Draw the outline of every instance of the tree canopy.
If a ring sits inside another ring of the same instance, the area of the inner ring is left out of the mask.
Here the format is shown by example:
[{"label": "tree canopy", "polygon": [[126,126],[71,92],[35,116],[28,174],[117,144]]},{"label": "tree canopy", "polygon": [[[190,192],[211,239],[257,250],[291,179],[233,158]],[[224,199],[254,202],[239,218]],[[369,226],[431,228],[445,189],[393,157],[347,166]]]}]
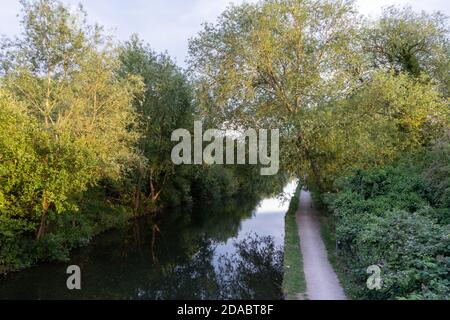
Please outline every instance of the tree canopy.
[{"label": "tree canopy", "polygon": [[[215,119],[215,123],[228,122],[238,127],[247,126],[280,128],[282,132],[281,149],[283,167],[289,171],[306,176],[323,190],[330,189],[336,175],[361,164],[377,164],[387,161],[406,149],[421,146],[432,138],[433,128],[424,133],[425,127],[442,128],[448,123],[448,104],[437,83],[442,83],[442,69],[448,74],[448,66],[445,62],[448,32],[443,26],[445,20],[442,15],[413,15],[408,8],[401,12],[388,7],[381,19],[373,26],[361,22],[352,2],[301,0],[277,1],[266,0],[257,3],[231,7],[220,16],[216,24],[207,24],[199,35],[190,42],[190,67],[197,84],[197,96],[200,109]],[[393,48],[398,45],[406,48],[417,41],[417,47],[411,49],[418,64],[416,69],[402,56],[404,48]],[[378,53],[377,45],[397,57],[388,65],[389,59]],[[428,59],[439,60],[439,74],[433,64]],[[426,80],[427,76],[437,80],[429,84]],[[382,42],[374,46],[370,39]]]}]

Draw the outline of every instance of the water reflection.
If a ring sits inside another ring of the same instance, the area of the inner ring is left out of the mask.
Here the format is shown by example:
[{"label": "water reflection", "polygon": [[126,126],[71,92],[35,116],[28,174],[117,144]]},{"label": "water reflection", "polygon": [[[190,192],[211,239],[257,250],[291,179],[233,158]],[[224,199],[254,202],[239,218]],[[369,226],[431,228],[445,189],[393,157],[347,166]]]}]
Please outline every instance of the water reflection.
[{"label": "water reflection", "polygon": [[[282,279],[281,265],[285,207],[267,209],[263,202],[257,211],[259,201],[254,199],[242,199],[231,201],[216,207],[206,206],[189,209],[167,211],[157,218],[147,217],[135,221],[125,228],[106,233],[99,237],[88,247],[76,252],[70,262],[49,264],[7,276],[0,280],[0,299],[222,299],[226,298],[241,299],[282,299],[280,286]],[[66,287],[66,269],[69,264],[79,265],[82,271],[82,291],[69,291]]]},{"label": "water reflection", "polygon": [[283,252],[282,247],[276,246],[272,236],[267,236],[261,237],[256,234],[249,234],[247,237],[234,243],[236,249],[235,253],[222,255],[219,259],[219,269],[222,276],[219,280],[221,299],[255,299],[259,300],[268,299],[282,299],[283,297],[280,285],[283,279]]}]

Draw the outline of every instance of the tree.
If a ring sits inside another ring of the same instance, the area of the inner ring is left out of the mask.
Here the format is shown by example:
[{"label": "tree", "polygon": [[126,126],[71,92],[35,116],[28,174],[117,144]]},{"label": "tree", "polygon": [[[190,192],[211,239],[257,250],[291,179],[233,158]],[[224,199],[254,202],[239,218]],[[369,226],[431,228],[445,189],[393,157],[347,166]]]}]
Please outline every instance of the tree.
[{"label": "tree", "polygon": [[28,183],[33,184],[33,198],[36,203],[34,207],[40,207],[40,226],[37,232],[38,240],[45,234],[49,210],[60,213],[76,207],[73,201],[73,194],[82,192],[95,183],[102,177],[119,175],[125,162],[133,158],[132,144],[135,139],[134,134],[130,129],[134,118],[132,102],[134,95],[140,91],[140,82],[134,78],[123,79],[117,76],[119,63],[116,52],[110,39],[104,36],[100,27],[86,25],[86,15],[81,8],[73,14],[61,2],[50,0],[37,0],[35,1],[22,1],[24,37],[4,42],[1,62],[2,86],[13,95],[26,109],[32,122],[36,124],[37,136],[33,141],[35,155],[40,158],[38,171],[35,167],[37,177]]},{"label": "tree", "polygon": [[[273,127],[281,129],[281,165],[289,171],[306,177],[322,191],[330,190],[337,175],[355,167],[377,165],[393,159],[399,153],[426,143],[445,125],[448,106],[433,86],[428,84],[423,73],[414,74],[415,70],[410,62],[398,60],[397,80],[386,70],[379,72],[371,65],[363,31],[367,29],[360,23],[352,3],[347,1],[295,0],[267,0],[257,3],[231,7],[220,16],[216,25],[207,24],[202,32],[190,42],[190,68],[197,81],[197,98],[204,114],[217,124],[224,123],[240,127],[266,128]],[[429,31],[424,48],[436,50],[436,59],[443,45],[441,28],[428,29],[444,21],[428,17],[429,23],[417,22]],[[407,25],[408,33],[415,16],[410,21],[404,17],[395,18],[399,26]],[[425,61],[426,54],[419,53],[417,58],[432,69],[440,64]],[[385,42],[396,45],[395,38]],[[409,69],[412,78],[405,74]]]},{"label": "tree", "polygon": [[397,73],[405,72],[415,77],[425,74],[435,81],[443,92],[448,96],[449,88],[450,57],[449,32],[447,21],[448,17],[439,12],[431,14],[425,12],[415,13],[409,6],[402,9],[393,6],[385,9],[380,19],[367,26],[364,39],[366,50],[370,53],[372,62],[375,68],[392,69]]},{"label": "tree", "polygon": [[121,50],[120,59],[122,64],[120,72],[124,79],[132,75],[138,75],[143,81],[145,91],[133,101],[137,116],[136,130],[141,134],[136,147],[144,157],[137,169],[136,176],[137,191],[136,196],[136,207],[140,207],[140,192],[144,192],[149,203],[153,204],[158,201],[162,193],[176,174],[177,170],[170,157],[174,144],[171,140],[171,135],[174,130],[181,128],[189,128],[193,126],[194,111],[190,84],[182,72],[166,54],[157,54],[139,40],[136,35],[131,40],[125,44]]},{"label": "tree", "polygon": [[321,119],[310,126],[311,134],[315,139],[311,141],[310,149],[317,169],[321,174],[321,183],[328,190],[332,190],[335,179],[350,172],[354,169],[385,165],[397,158],[400,154],[413,151],[433,143],[449,125],[448,119],[450,119],[448,104],[432,84],[426,82],[418,81],[408,74],[402,73],[397,75],[393,72],[387,72],[379,70],[371,74],[370,78],[350,97],[336,103],[322,107],[320,112],[314,114]]},{"label": "tree", "polygon": [[352,83],[358,82],[363,62],[357,49],[358,44],[355,40],[358,30],[357,17],[353,8],[349,3],[338,1],[311,1],[287,0],[285,1],[263,1],[254,5],[247,4],[230,8],[222,14],[216,25],[206,25],[203,31],[190,44],[190,65],[198,81],[198,99],[200,104],[209,115],[214,114],[217,124],[226,120],[238,126],[250,126],[256,128],[269,126],[281,129],[282,160],[283,166],[292,172],[297,171],[299,167],[305,168],[320,185],[320,174],[316,167],[311,154],[310,143],[314,139],[308,126],[321,120],[314,116],[323,104],[345,97]]}]

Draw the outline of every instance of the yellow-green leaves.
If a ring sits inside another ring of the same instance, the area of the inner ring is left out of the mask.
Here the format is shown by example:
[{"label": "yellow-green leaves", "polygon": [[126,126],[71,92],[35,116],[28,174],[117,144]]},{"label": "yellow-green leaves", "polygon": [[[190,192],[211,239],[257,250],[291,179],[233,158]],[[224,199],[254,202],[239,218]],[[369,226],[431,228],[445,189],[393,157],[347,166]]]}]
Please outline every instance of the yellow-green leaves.
[{"label": "yellow-green leaves", "polygon": [[[217,123],[228,122],[242,126],[280,128],[282,136],[281,149],[283,166],[296,173],[299,168],[316,176],[317,181],[321,180],[319,170],[313,162],[316,151],[311,149],[317,139],[322,139],[323,135],[316,130],[333,122],[332,118],[321,118],[320,109],[345,97],[361,76],[364,63],[362,52],[358,50],[359,40],[357,36],[359,28],[358,19],[351,4],[338,1],[304,1],[296,0],[272,1],[266,0],[254,5],[244,5],[230,8],[219,19],[216,25],[209,25],[190,43],[191,67],[197,76],[199,103],[206,117],[211,118]],[[328,151],[321,149],[320,154]]]},{"label": "yellow-green leaves", "polygon": [[431,78],[439,87],[440,91],[448,96],[449,90],[450,53],[449,38],[448,17],[440,13],[431,14],[424,12],[416,13],[409,7],[401,9],[394,7],[388,7],[383,12],[382,17],[366,27],[364,34],[364,46],[370,57],[375,67],[389,70],[393,70],[397,73],[404,72],[416,77],[424,74]]},{"label": "yellow-green leaves", "polygon": [[134,78],[118,78],[117,73],[120,64],[116,50],[108,36],[104,35],[98,26],[90,26],[86,24],[85,14],[81,9],[73,13],[58,1],[41,0],[39,1],[23,1],[23,17],[24,37],[10,43],[5,57],[9,61],[3,64],[4,86],[17,97],[28,110],[30,115],[36,120],[41,130],[47,131],[54,142],[60,143],[63,137],[89,149],[97,163],[96,172],[92,172],[93,176],[118,174],[126,160],[132,158],[132,145],[136,138],[129,129],[134,120],[132,101],[135,95],[143,89],[140,81]]},{"label": "yellow-green leaves", "polygon": [[[442,54],[446,49],[445,18],[440,15],[413,14],[409,9],[402,11],[390,8],[375,25],[368,26],[357,14],[351,2],[300,0],[266,0],[253,5],[248,4],[230,8],[220,17],[216,25],[208,25],[190,44],[191,67],[197,77],[199,103],[205,115],[218,123],[228,122],[243,126],[278,127],[282,132],[281,143],[282,166],[287,170],[307,176],[322,189],[330,189],[336,177],[350,169],[382,164],[393,159],[401,152],[419,147],[434,139],[448,123],[448,103],[442,96],[442,83],[448,80],[448,57]],[[379,68],[381,62],[389,68]]]},{"label": "yellow-green leaves", "polygon": [[[40,220],[38,238],[45,234],[49,212],[59,214],[77,210],[78,195],[103,178],[118,178],[124,169],[135,156],[134,146],[137,136],[132,130],[135,119],[133,104],[133,98],[143,90],[141,80],[134,76],[119,77],[118,72],[120,65],[117,50],[109,38],[103,34],[100,27],[87,25],[84,11],[72,12],[59,1],[47,0],[23,1],[23,37],[5,43],[1,64],[2,98],[9,107],[2,110],[2,117],[20,122],[15,133],[12,128],[3,127],[1,158],[8,157],[8,161],[2,164],[3,178],[8,180],[2,191],[3,202],[8,201],[7,210],[30,216],[30,221]],[[12,105],[21,106],[16,109]]]}]

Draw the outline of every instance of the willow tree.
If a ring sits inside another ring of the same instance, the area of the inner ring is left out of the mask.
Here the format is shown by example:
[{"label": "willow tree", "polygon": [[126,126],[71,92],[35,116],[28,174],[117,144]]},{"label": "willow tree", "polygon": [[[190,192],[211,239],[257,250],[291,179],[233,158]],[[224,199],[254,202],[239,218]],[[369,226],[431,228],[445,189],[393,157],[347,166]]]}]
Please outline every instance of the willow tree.
[{"label": "willow tree", "polygon": [[322,186],[328,190],[332,189],[335,179],[343,175],[351,174],[351,170],[385,165],[394,160],[403,153],[412,152],[431,144],[435,139],[440,137],[450,125],[450,116],[448,104],[437,89],[431,83],[418,81],[413,77],[404,73],[377,71],[350,97],[335,104],[323,106],[321,112],[316,114],[326,126],[316,123],[312,128],[315,138],[311,143],[311,148],[316,151],[314,159],[316,165],[322,176]]},{"label": "willow tree", "polygon": [[102,30],[99,26],[91,26],[86,23],[86,13],[80,8],[73,13],[59,1],[49,0],[24,1],[22,3],[22,25],[24,29],[21,37],[3,42],[1,60],[2,87],[13,95],[18,102],[25,107],[32,121],[36,123],[40,138],[34,141],[36,154],[39,158],[40,174],[33,182],[32,190],[35,203],[33,212],[40,218],[40,225],[37,231],[37,239],[41,238],[46,232],[47,218],[49,211],[59,213],[76,210],[74,195],[79,194],[102,177],[117,176],[121,171],[125,162],[133,157],[132,144],[135,139],[133,134],[130,130],[134,117],[132,102],[134,95],[141,89],[140,82],[136,79],[117,77],[117,71],[120,64],[111,39],[103,35]]},{"label": "willow tree", "polygon": [[323,191],[331,188],[336,177],[354,167],[378,164],[391,160],[400,152],[420,146],[426,141],[424,131],[429,126],[438,128],[443,126],[446,103],[432,85],[423,80],[422,74],[412,79],[402,70],[396,73],[398,80],[390,74],[390,68],[384,68],[379,73],[373,65],[373,59],[368,50],[365,20],[358,16],[351,1],[325,0],[265,0],[257,3],[231,7],[222,14],[215,25],[207,24],[197,37],[190,42],[190,66],[197,83],[197,97],[204,114],[218,124],[234,125],[238,128],[248,126],[280,129],[282,135],[280,145],[282,166],[289,171],[306,176]]},{"label": "willow tree", "polygon": [[237,126],[269,127],[281,129],[282,162],[286,168],[294,172],[303,167],[320,185],[321,175],[314,160],[318,151],[312,150],[311,143],[316,137],[313,127],[324,121],[315,115],[324,105],[344,98],[359,81],[365,69],[357,37],[359,28],[357,15],[351,3],[343,1],[283,0],[268,0],[257,3],[231,7],[222,14],[215,25],[207,24],[199,35],[190,42],[190,66],[198,82],[198,96],[199,102],[206,114],[213,114],[217,122],[227,121]]}]

